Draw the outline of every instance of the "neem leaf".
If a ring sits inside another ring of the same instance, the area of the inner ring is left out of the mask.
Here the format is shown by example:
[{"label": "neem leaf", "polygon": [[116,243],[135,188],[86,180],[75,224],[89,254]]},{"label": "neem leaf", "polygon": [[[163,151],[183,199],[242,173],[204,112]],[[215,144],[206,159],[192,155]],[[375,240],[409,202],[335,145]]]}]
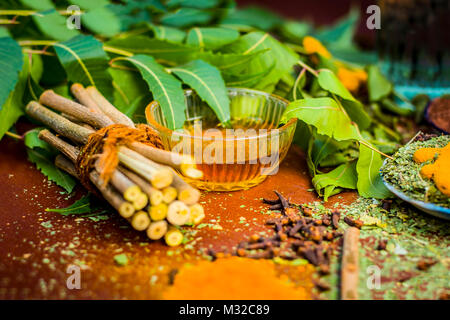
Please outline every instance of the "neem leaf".
[{"label": "neem leaf", "polygon": [[98,8],[103,7],[109,4],[109,1],[107,0],[94,0],[96,1],[88,0],[69,0],[70,3],[78,6],[83,10],[88,10],[86,11],[94,10]]},{"label": "neem leaf", "polygon": [[[23,113],[24,106],[22,100],[25,90],[27,81],[28,73],[28,60],[25,56],[23,59],[24,65],[18,77],[19,79],[15,86],[13,90],[9,92],[9,95],[6,100],[3,104],[0,109],[0,140],[8,129],[12,126]],[[17,65],[16,57],[11,57],[10,61],[0,60],[2,67],[0,70],[0,75],[3,74],[3,70],[9,70],[10,77],[14,77],[14,74],[11,69],[8,65],[12,62]],[[0,83],[4,85],[5,78],[0,78]],[[22,55],[20,50],[19,55],[20,59],[22,60]],[[2,52],[3,47],[0,47],[0,56]],[[0,43],[1,43],[4,38],[1,38]],[[22,61],[21,62],[20,67],[22,67]]]},{"label": "neem leaf", "polygon": [[225,84],[219,70],[213,66],[201,60],[194,60],[194,61],[176,68],[172,68],[171,71],[181,79],[185,83],[195,90],[200,97],[209,104],[209,105],[214,111],[221,122],[222,123],[227,123],[230,119],[230,102]]},{"label": "neem leaf", "polygon": [[[250,61],[257,58],[257,57],[265,52],[267,52],[271,49],[266,49],[253,52],[249,54],[241,54],[213,52],[209,51],[205,52],[201,52],[197,54],[198,58],[211,64],[217,67],[221,72],[225,72],[231,75],[242,75],[247,67]],[[254,73],[256,74],[267,71],[267,69]]]},{"label": "neem leaf", "polygon": [[178,27],[182,28],[194,25],[200,25],[205,24],[211,20],[213,16],[210,12],[198,9],[192,8],[181,8],[176,11],[165,14],[161,18],[161,22],[162,24],[174,27]]},{"label": "neem leaf", "polygon": [[339,166],[328,173],[320,174],[315,175],[312,180],[314,187],[319,195],[324,197],[324,200],[327,201],[328,197],[332,195],[335,188],[339,188],[356,189],[357,184],[356,163],[355,161],[346,163]]},{"label": "neem leaf", "polygon": [[154,100],[158,101],[162,109],[168,128],[173,129],[181,128],[185,120],[185,103],[184,94],[181,86],[181,82],[177,80],[174,76],[168,74],[162,66],[156,62],[154,58],[146,55],[134,55],[136,56],[120,58],[120,60],[125,60],[130,62],[138,68],[153,94]]},{"label": "neem leaf", "polygon": [[42,11],[52,9],[55,7],[51,1],[52,0],[42,0],[38,1],[32,0],[20,0],[20,4],[21,3],[25,6],[35,10]]},{"label": "neem leaf", "polygon": [[112,84],[112,79],[107,70],[109,65],[107,56],[103,48],[103,44],[91,36],[80,35],[68,41],[54,44],[55,50],[59,60],[66,72],[68,80],[72,82],[78,82],[86,86],[94,86],[105,95],[106,98],[111,99],[113,91]]},{"label": "neem leaf", "polygon": [[300,42],[303,38],[305,36],[311,31],[312,27],[309,23],[294,21],[286,21],[281,24],[280,29],[280,34],[286,39],[295,43],[300,43]]},{"label": "neem leaf", "polygon": [[358,140],[359,138],[358,132],[347,115],[342,110],[335,100],[327,97],[323,98],[314,98],[297,100],[290,103],[284,112],[281,121],[282,123],[286,123],[290,118],[297,118],[317,128],[317,132],[320,134],[326,135],[339,141],[346,140]]},{"label": "neem leaf", "polygon": [[282,23],[283,19],[278,15],[274,13],[265,9],[258,7],[252,6],[248,6],[250,7],[235,10],[231,10],[227,16],[221,21],[221,24],[226,25],[246,25],[254,27],[263,30],[267,31],[277,26]]},{"label": "neem leaf", "polygon": [[130,37],[113,39],[107,42],[108,46],[129,51],[135,54],[142,54],[149,55],[155,58],[156,60],[172,64],[185,63],[194,59],[199,50],[200,49],[182,44],[174,43],[168,41],[151,38],[144,36],[128,36]]},{"label": "neem leaf", "polygon": [[216,7],[221,1],[222,0],[169,0],[166,5],[170,8],[172,8],[178,6],[193,8],[203,9]]},{"label": "neem leaf", "polygon": [[364,130],[368,128],[372,122],[372,118],[369,115],[364,109],[364,107],[359,101],[355,100],[354,101],[348,100],[342,100],[341,103],[344,108],[349,116],[358,126],[360,130]]},{"label": "neem leaf", "polygon": [[52,9],[47,11],[38,13],[40,15],[33,15],[32,18],[35,23],[42,33],[46,36],[59,41],[65,41],[70,39],[80,34],[76,29],[68,29],[66,22],[66,18],[58,13],[55,9]]},{"label": "neem leaf", "polygon": [[356,168],[358,177],[357,188],[360,195],[367,198],[373,198],[382,199],[392,196],[388,189],[384,185],[379,171],[383,163],[381,155],[373,150],[362,144],[361,144],[359,149],[360,149],[359,157]]},{"label": "neem leaf", "polygon": [[183,43],[186,36],[186,32],[177,28],[165,26],[160,25],[148,24],[149,28],[153,31],[155,38],[159,39],[160,40],[164,40],[175,43]]},{"label": "neem leaf", "polygon": [[49,144],[42,140],[38,138],[39,132],[45,128],[36,128],[31,130],[26,133],[24,139],[24,143],[28,148],[32,149],[37,147],[45,150],[49,152],[50,153],[55,153],[55,149],[50,146]]},{"label": "neem leaf", "polygon": [[370,101],[378,101],[387,96],[392,92],[393,88],[392,83],[386,79],[380,70],[378,66],[371,65],[367,67],[368,73],[368,77],[367,84],[369,93],[369,97]]},{"label": "neem leaf", "polygon": [[38,169],[50,180],[54,182],[58,185],[64,188],[67,192],[71,192],[76,184],[76,181],[69,175],[57,168],[54,164],[53,160],[53,156],[45,150],[38,148],[33,149],[27,149],[28,158],[31,162],[35,163]]},{"label": "neem leaf", "polygon": [[344,86],[334,73],[331,70],[323,69],[319,71],[318,80],[319,85],[324,89],[337,95],[347,100],[354,101],[356,100],[351,94]]},{"label": "neem leaf", "polygon": [[65,208],[46,208],[45,211],[50,212],[55,212],[60,214],[64,216],[71,215],[79,214],[83,214],[92,212],[91,204],[92,198],[91,193],[89,193],[76,201],[71,205]]},{"label": "neem leaf", "polygon": [[238,39],[239,37],[239,32],[235,30],[226,28],[210,27],[198,28],[200,27],[195,27],[188,32],[186,40],[186,44],[197,47],[213,50],[230,43]]},{"label": "neem leaf", "polygon": [[94,33],[103,36],[108,37],[112,37],[120,32],[122,28],[121,20],[114,12],[107,7],[99,7],[88,11],[81,16],[82,25],[90,30]]},{"label": "neem leaf", "polygon": [[254,87],[271,93],[274,90],[276,85],[283,76],[290,71],[299,58],[297,54],[274,38],[267,33],[256,31],[257,32],[252,32],[240,37],[239,39],[223,48],[223,52],[228,53],[235,53],[247,55],[251,54],[260,50],[269,49],[270,50],[259,55],[248,63],[246,69],[245,69],[247,73],[252,74],[264,71],[271,67],[275,62],[275,66],[271,72],[260,82]]},{"label": "neem leaf", "polygon": [[8,97],[10,93],[14,88],[19,78],[19,73],[22,69],[23,63],[22,52],[21,48],[16,41],[9,37],[2,37],[0,40],[0,104],[0,110],[3,108],[1,107]]}]

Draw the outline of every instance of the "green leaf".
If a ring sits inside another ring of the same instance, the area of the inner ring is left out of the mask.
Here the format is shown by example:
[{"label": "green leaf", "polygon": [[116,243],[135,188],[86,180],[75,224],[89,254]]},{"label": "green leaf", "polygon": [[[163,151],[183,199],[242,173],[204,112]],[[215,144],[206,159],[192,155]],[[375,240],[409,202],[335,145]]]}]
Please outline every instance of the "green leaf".
[{"label": "green leaf", "polygon": [[165,14],[161,18],[161,22],[162,24],[174,27],[178,27],[182,28],[187,27],[194,25],[202,25],[208,23],[213,17],[211,13],[209,12],[193,8],[182,8],[177,11]]},{"label": "green leaf", "polygon": [[296,43],[300,43],[302,41],[303,37],[309,34],[312,28],[313,27],[309,24],[304,22],[290,21],[286,21],[281,24],[280,29],[280,34],[289,41]]},{"label": "green leaf", "polygon": [[285,123],[292,118],[297,118],[317,128],[317,132],[320,134],[326,135],[339,141],[346,140],[358,140],[359,138],[358,132],[346,114],[342,110],[335,100],[326,97],[322,98],[302,99],[291,102],[286,109],[280,122]]},{"label": "green leaf", "polygon": [[166,125],[171,129],[177,129],[183,126],[185,119],[185,103],[184,94],[181,86],[181,82],[171,75],[167,73],[163,67],[157,63],[153,57],[142,55],[136,55],[132,57],[121,58],[121,60],[125,60],[130,62],[138,68],[147,84],[148,84],[155,100],[159,102],[165,117]]},{"label": "green leaf", "polygon": [[[17,121],[20,116],[24,114],[24,106],[22,100],[25,90],[27,82],[28,72],[28,66],[29,60],[25,57],[23,57],[23,61],[24,65],[19,75],[19,79],[16,85],[7,98],[5,102],[0,109],[0,141],[7,130]],[[8,67],[4,66],[5,70]],[[20,51],[20,58],[22,55]],[[10,59],[13,61],[15,59]]]},{"label": "green leaf", "polygon": [[[213,52],[209,51],[205,52],[201,52],[197,54],[198,58],[211,64],[217,67],[222,73],[226,72],[227,74],[236,76],[238,75],[249,74],[244,71],[250,62],[255,59],[260,55],[266,52],[270,51],[270,49],[265,49],[254,52],[247,54],[240,54]],[[253,74],[258,74],[267,71],[267,70],[261,70]]]},{"label": "green leaf", "polygon": [[39,11],[43,11],[53,9],[54,7],[53,2],[52,4],[51,0],[38,0],[40,1],[32,0],[20,0],[20,3],[29,8]]},{"label": "green leaf", "polygon": [[197,47],[213,50],[230,43],[238,39],[239,37],[239,32],[235,30],[226,28],[208,27],[201,28],[195,27],[188,32],[186,40],[186,44]]},{"label": "green leaf", "polygon": [[24,137],[24,145],[31,149],[36,148],[40,148],[45,150],[49,152],[49,154],[55,154],[55,149],[49,145],[49,144],[42,140],[38,137],[40,131],[44,129],[45,128],[36,128],[27,132]]},{"label": "green leaf", "polygon": [[21,47],[17,43],[16,41],[9,37],[2,37],[0,40],[0,110],[2,110],[2,106],[14,88],[19,78],[19,73],[22,69],[23,64],[22,51]]},{"label": "green leaf", "polygon": [[338,20],[335,24],[321,28],[316,35],[317,39],[329,46],[327,46],[330,50],[330,47],[337,48],[348,47],[352,45],[353,41],[353,36],[357,27],[357,24],[359,20],[359,10],[354,8],[349,12],[348,16]]},{"label": "green leaf", "polygon": [[103,44],[91,36],[80,35],[68,41],[60,43],[54,44],[55,50],[59,59],[67,74],[68,80],[72,82],[78,82],[86,86],[94,86],[109,99],[112,97],[113,90],[112,85],[112,79],[107,70],[109,65],[107,56],[103,49]]},{"label": "green leaf", "polygon": [[71,205],[65,208],[46,208],[45,211],[50,212],[54,212],[59,213],[64,216],[82,214],[90,213],[92,212],[91,203],[92,199],[92,195],[93,194],[89,193],[76,201]]},{"label": "green leaf", "polygon": [[356,101],[349,91],[348,91],[337,77],[331,70],[324,69],[319,71],[318,80],[320,87],[341,97],[347,100]]},{"label": "green leaf", "polygon": [[327,158],[329,155],[334,154],[340,150],[348,148],[352,142],[350,141],[337,141],[328,136],[324,136],[319,134],[314,135],[314,142],[311,154],[313,160],[315,165],[319,166],[323,160]]},{"label": "green leaf", "polygon": [[32,18],[41,32],[47,37],[53,39],[60,41],[65,41],[70,39],[80,34],[76,29],[68,29],[66,22],[66,18],[58,13],[55,9],[53,9],[48,11],[42,12],[38,15],[33,15]]},{"label": "green leaf", "polygon": [[155,38],[156,38],[160,40],[165,40],[169,42],[177,43],[182,44],[184,41],[186,36],[186,32],[182,30],[176,28],[165,26],[160,25],[148,24],[149,28],[153,31]]},{"label": "green leaf", "polygon": [[352,101],[348,100],[342,100],[341,103],[344,108],[349,116],[358,126],[360,130],[364,130],[368,128],[371,124],[372,123],[372,119],[369,115],[365,110],[363,104],[356,100]]},{"label": "green leaf", "polygon": [[109,3],[109,1],[107,0],[94,0],[96,1],[88,0],[69,0],[69,3],[79,6],[82,10],[84,10],[88,11],[107,6]]},{"label": "green leaf", "polygon": [[195,60],[180,67],[172,68],[171,71],[176,75],[185,83],[195,90],[200,97],[209,104],[209,106],[213,109],[221,123],[227,123],[230,119],[230,101],[228,97],[228,93],[226,87],[219,70],[213,66],[201,60]]},{"label": "green leaf", "polygon": [[81,21],[83,26],[87,28],[94,33],[106,37],[112,37],[117,34],[122,30],[122,25],[119,17],[114,14],[108,7],[99,7],[88,11],[81,16]]},{"label": "green leaf", "polygon": [[349,163],[343,164],[339,166],[331,171],[327,173],[315,175],[312,180],[314,187],[319,195],[324,197],[324,200],[327,201],[329,196],[331,196],[336,188],[356,189],[357,183],[356,167],[356,163],[354,161]]},{"label": "green leaf", "polygon": [[130,107],[134,100],[144,94],[148,94],[149,90],[148,86],[141,76],[139,72],[113,68],[110,68],[109,71],[113,79],[114,93],[114,106],[118,108],[122,112],[126,112]]},{"label": "green leaf", "polygon": [[254,74],[249,74],[243,73],[245,74],[236,75],[224,73],[223,76],[224,80],[226,81],[226,85],[230,87],[244,87],[249,88],[254,86],[270,73],[275,66],[274,64],[272,67],[267,69],[267,70]]},{"label": "green leaf", "polygon": [[199,48],[197,48],[181,44],[174,43],[144,36],[129,36],[131,37],[113,39],[107,42],[108,46],[124,50],[129,51],[135,54],[145,54],[153,57],[160,62],[165,62],[171,64],[185,63],[194,59],[199,51]]},{"label": "green leaf", "polygon": [[176,7],[178,6],[192,8],[204,9],[216,7],[220,2],[222,0],[169,0],[166,5],[170,8]]},{"label": "green leaf", "polygon": [[280,16],[274,13],[265,9],[258,7],[253,6],[249,6],[249,7],[237,10],[231,11],[229,13],[221,22],[221,24],[226,25],[246,25],[250,26],[266,31],[268,31],[281,24],[283,20]]},{"label": "green leaf", "polygon": [[241,37],[236,41],[231,44],[224,47],[223,50],[226,53],[234,53],[247,55],[263,49],[270,49],[270,50],[259,55],[248,63],[245,72],[250,74],[254,74],[266,70],[275,64],[275,66],[271,72],[260,82],[254,87],[271,93],[274,90],[276,85],[283,76],[285,74],[292,70],[292,68],[299,58],[297,54],[275,39],[267,33],[260,32],[258,31],[249,33]]},{"label": "green leaf", "polygon": [[371,65],[367,67],[368,73],[368,77],[367,84],[369,93],[369,97],[370,101],[378,101],[387,96],[392,92],[393,88],[392,83],[386,79],[380,70],[378,66]]},{"label": "green leaf", "polygon": [[28,158],[31,162],[35,163],[38,169],[50,180],[54,182],[58,185],[64,188],[67,192],[71,192],[76,184],[76,181],[69,175],[57,168],[54,164],[53,160],[53,156],[45,150],[38,148],[33,149],[27,149]]},{"label": "green leaf", "polygon": [[359,157],[356,168],[358,176],[357,188],[360,195],[367,198],[374,198],[381,199],[386,198],[391,196],[391,194],[387,188],[384,185],[379,171],[383,163],[381,155],[373,150],[362,144],[361,143]]}]

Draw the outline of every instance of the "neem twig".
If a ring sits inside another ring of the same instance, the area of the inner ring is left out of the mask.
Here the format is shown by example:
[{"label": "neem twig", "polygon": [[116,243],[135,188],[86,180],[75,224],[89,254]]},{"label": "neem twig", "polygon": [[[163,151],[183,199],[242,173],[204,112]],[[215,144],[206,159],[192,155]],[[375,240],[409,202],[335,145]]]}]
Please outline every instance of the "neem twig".
[{"label": "neem twig", "polygon": [[74,163],[78,157],[79,151],[77,148],[61,139],[56,136],[46,129],[39,131],[38,138],[46,142],[52,146],[57,149],[67,157],[70,161]]},{"label": "neem twig", "polygon": [[95,88],[95,87],[91,86],[86,89],[92,99],[102,111],[105,115],[109,117],[113,122],[119,124],[123,124],[133,128],[135,127],[133,121],[124,114],[118,110]]},{"label": "neem twig", "polygon": [[[91,97],[85,88],[81,85],[82,84],[76,83],[71,86],[71,92],[80,103],[85,106],[91,111],[96,113],[103,114],[102,110],[98,107],[96,103]],[[112,121],[111,119],[111,123],[113,123]]]},{"label": "neem twig", "polygon": [[192,205],[198,202],[198,201],[200,197],[200,191],[190,185],[179,176],[173,170],[173,179],[172,186],[176,188],[177,190],[178,196],[178,200],[182,201],[188,205]]},{"label": "neem twig", "polygon": [[145,230],[149,227],[150,223],[150,219],[148,216],[147,212],[143,211],[139,211],[135,213],[130,220],[132,227],[136,230],[141,231]]},{"label": "neem twig", "polygon": [[85,128],[74,123],[68,120],[54,112],[46,108],[35,101],[30,101],[26,107],[26,113],[33,118],[40,121],[46,125],[50,127],[60,134],[76,142],[84,144],[87,143],[89,135],[94,131]]},{"label": "neem twig", "polygon": [[113,124],[113,121],[103,114],[97,113],[91,111],[86,107],[76,102],[66,98],[57,94],[52,90],[46,90],[40,95],[39,102],[61,112],[63,112],[77,119],[82,122],[86,123],[95,127],[100,128],[106,127]]},{"label": "neem twig", "polygon": [[158,240],[162,238],[166,234],[168,229],[168,225],[166,221],[163,220],[161,221],[152,222],[147,230],[147,235],[150,239],[154,240]]},{"label": "neem twig", "polygon": [[163,200],[163,193],[159,190],[151,186],[151,184],[147,182],[147,181],[137,174],[125,168],[121,167],[118,169],[125,174],[128,178],[141,188],[142,192],[144,192],[148,197],[151,205],[159,205]]},{"label": "neem twig", "polygon": [[75,167],[71,161],[66,157],[61,154],[60,154],[56,156],[55,161],[55,165],[59,168],[76,178],[78,179],[79,178]]},{"label": "neem twig", "polygon": [[349,227],[344,234],[344,239],[342,260],[341,273],[341,300],[354,300],[358,299],[358,273],[359,263],[358,258],[359,254],[358,250],[359,238],[359,229],[353,227]]}]

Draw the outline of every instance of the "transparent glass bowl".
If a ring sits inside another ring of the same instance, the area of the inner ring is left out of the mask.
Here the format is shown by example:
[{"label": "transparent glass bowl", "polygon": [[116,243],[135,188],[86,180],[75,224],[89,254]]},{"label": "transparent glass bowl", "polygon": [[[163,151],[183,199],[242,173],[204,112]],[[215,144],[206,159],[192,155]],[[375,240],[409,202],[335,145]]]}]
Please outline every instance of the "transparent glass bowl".
[{"label": "transparent glass bowl", "polygon": [[185,177],[186,181],[201,189],[215,191],[231,191],[250,188],[260,183],[269,175],[276,174],[279,165],[286,155],[292,141],[296,125],[296,119],[293,119],[278,129],[280,118],[288,103],[285,99],[263,92],[254,90],[237,88],[227,88],[230,100],[231,121],[227,126],[221,125],[211,108],[192,90],[185,90],[186,112],[186,121],[182,130],[171,130],[166,127],[166,122],[159,104],[155,103],[149,104],[146,110],[147,123],[158,131],[166,150],[191,155],[194,159],[199,169],[203,171],[203,179],[195,180]]}]

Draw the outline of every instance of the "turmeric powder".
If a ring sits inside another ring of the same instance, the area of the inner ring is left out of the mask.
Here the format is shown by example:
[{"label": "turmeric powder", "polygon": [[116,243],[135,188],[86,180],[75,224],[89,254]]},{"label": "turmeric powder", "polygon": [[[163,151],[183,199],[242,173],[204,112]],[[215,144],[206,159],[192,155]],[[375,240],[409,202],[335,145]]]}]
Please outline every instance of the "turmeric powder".
[{"label": "turmeric powder", "polygon": [[325,48],[321,42],[313,37],[309,36],[305,36],[303,39],[303,46],[307,54],[312,54],[316,53],[326,58],[331,58],[331,53]]},{"label": "turmeric powder", "polygon": [[420,172],[423,177],[433,180],[439,190],[445,195],[450,197],[450,143],[442,148],[426,148],[418,149],[414,154],[413,158],[415,162],[420,163],[432,160],[437,154],[437,157],[434,163],[427,164],[422,167]]},{"label": "turmeric powder", "polygon": [[306,285],[296,288],[294,284],[287,281],[287,276],[278,277],[275,267],[273,262],[268,260],[259,260],[236,257],[230,257],[228,258],[221,258],[213,262],[207,261],[201,261],[197,265],[185,267],[176,275],[173,286],[168,289],[163,295],[163,299],[173,299],[177,300],[190,299],[207,300],[240,299],[244,300],[249,299],[255,300],[268,299],[277,299],[302,300],[311,299],[311,291],[313,287],[311,278],[314,271],[313,267],[309,265],[297,266],[296,272],[304,274],[305,281]]}]

